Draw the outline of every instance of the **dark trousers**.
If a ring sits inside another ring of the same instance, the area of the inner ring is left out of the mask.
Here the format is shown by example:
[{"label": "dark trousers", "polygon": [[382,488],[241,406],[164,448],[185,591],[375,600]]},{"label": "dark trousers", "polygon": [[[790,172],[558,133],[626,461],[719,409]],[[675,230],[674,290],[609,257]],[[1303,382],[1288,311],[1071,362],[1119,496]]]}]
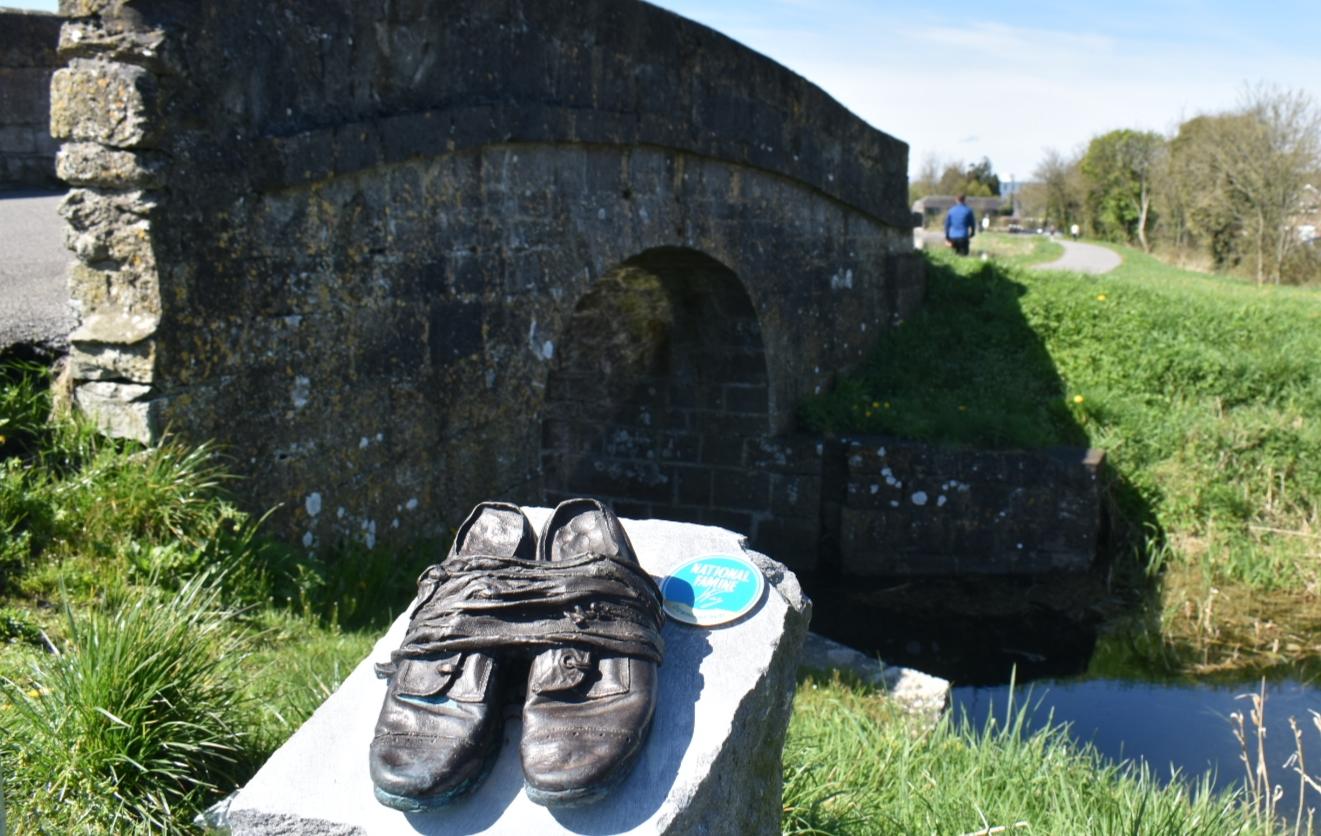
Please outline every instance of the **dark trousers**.
[{"label": "dark trousers", "polygon": [[970,238],[965,237],[963,238],[953,238],[947,239],[957,254],[964,256],[969,255]]}]

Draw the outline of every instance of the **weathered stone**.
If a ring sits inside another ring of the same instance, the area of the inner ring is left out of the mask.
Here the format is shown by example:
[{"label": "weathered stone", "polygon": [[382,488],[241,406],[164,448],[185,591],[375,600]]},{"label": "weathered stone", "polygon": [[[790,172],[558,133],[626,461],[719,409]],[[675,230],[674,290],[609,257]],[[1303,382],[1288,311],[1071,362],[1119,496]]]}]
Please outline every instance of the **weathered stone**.
[{"label": "weathered stone", "polygon": [[[307,530],[282,511],[273,524],[297,540],[366,539],[373,523],[383,538],[436,534],[482,497],[540,498],[556,492],[592,492],[642,513],[745,525],[758,544],[778,537],[795,546],[813,540],[812,485],[767,478],[742,461],[755,446],[794,427],[796,404],[860,358],[887,323],[920,301],[890,284],[913,254],[906,202],[906,145],[871,128],[793,73],[699,25],[633,0],[395,3],[384,0],[234,0],[221,15],[209,4],[70,0],[61,48],[72,63],[56,81],[51,123],[75,143],[62,155],[61,172],[83,187],[69,197],[70,245],[82,263],[72,282],[85,317],[114,310],[159,316],[150,381],[164,394],[159,423],[192,440],[217,439],[250,468],[250,506],[295,508],[301,492],[333,493],[345,515],[323,515]],[[596,317],[617,327],[608,341],[581,327],[593,294],[629,271],[648,272],[663,285],[673,315],[647,310],[656,294],[625,294],[631,307]],[[85,344],[87,380],[146,372],[138,361]],[[410,516],[399,511],[416,499],[436,513]],[[779,475],[812,468],[795,454]],[[617,370],[590,392],[595,368]],[[705,487],[685,479],[706,465]]]},{"label": "weathered stone", "polygon": [[58,50],[63,59],[99,57],[142,65],[156,72],[171,71],[173,62],[168,53],[168,42],[163,31],[156,29],[142,30],[119,17],[70,20],[60,30]]},{"label": "weathered stone", "polygon": [[933,724],[949,709],[952,685],[946,680],[909,668],[891,665],[815,633],[809,633],[803,648],[800,669],[817,671],[836,670],[849,671],[870,685],[884,689],[888,696],[908,713]]},{"label": "weathered stone", "polygon": [[132,345],[114,345],[91,342],[76,343],[71,346],[70,359],[71,373],[78,379],[86,381],[125,381],[150,385],[154,376],[155,357],[154,343],[148,341]]},{"label": "weathered stone", "polygon": [[112,437],[148,442],[159,436],[161,399],[152,399],[153,391],[151,386],[127,383],[98,381],[81,383],[74,389],[74,401],[79,410],[88,415],[102,432]]},{"label": "weathered stone", "polygon": [[[372,674],[371,663],[384,659],[400,640],[408,617],[402,615],[370,655],[302,728],[277,752],[229,805],[227,822],[233,834],[464,833],[612,833],[733,834],[778,832],[781,807],[781,750],[791,708],[797,665],[811,610],[792,574],[759,554],[748,553],[767,577],[768,589],[762,605],[744,620],[721,628],[703,629],[670,622],[665,626],[666,656],[661,668],[659,699],[651,735],[633,772],[599,804],[551,812],[530,802],[523,794],[518,752],[520,725],[516,705],[506,726],[504,746],[493,772],[470,797],[432,813],[406,815],[379,805],[373,798],[366,754],[386,686]],[[677,523],[623,520],[643,567],[658,578],[693,555],[743,551],[739,536],[727,531]],[[537,528],[549,510],[528,509]]]},{"label": "weathered stone", "polygon": [[150,218],[156,206],[155,202],[141,192],[118,192],[87,189],[72,189],[60,205],[60,213],[69,223],[68,245],[83,263],[103,269],[108,267],[135,275],[153,273],[156,263]]},{"label": "weathered stone", "polygon": [[95,143],[72,142],[64,144],[56,158],[56,170],[59,177],[70,185],[123,189],[144,189],[156,187],[162,184],[163,161],[146,153],[110,149]]},{"label": "weathered stone", "polygon": [[58,7],[60,17],[72,18],[90,17],[94,15],[103,15],[107,17],[112,17],[121,14],[128,0],[59,0]]},{"label": "weathered stone", "polygon": [[163,126],[156,111],[158,88],[155,75],[134,65],[76,58],[54,74],[51,84],[50,129],[52,135],[62,139],[96,142],[112,147],[127,148],[151,147],[156,141]]},{"label": "weathered stone", "polygon": [[129,271],[100,270],[75,262],[69,270],[69,286],[70,296],[76,309],[85,317],[94,316],[103,312],[124,312],[130,315],[158,318],[160,313],[160,300],[154,274]]},{"label": "weathered stone", "polygon": [[106,310],[84,316],[80,325],[70,336],[70,340],[76,342],[99,343],[118,345],[129,345],[141,342],[156,332],[159,322],[156,317],[124,311]]}]

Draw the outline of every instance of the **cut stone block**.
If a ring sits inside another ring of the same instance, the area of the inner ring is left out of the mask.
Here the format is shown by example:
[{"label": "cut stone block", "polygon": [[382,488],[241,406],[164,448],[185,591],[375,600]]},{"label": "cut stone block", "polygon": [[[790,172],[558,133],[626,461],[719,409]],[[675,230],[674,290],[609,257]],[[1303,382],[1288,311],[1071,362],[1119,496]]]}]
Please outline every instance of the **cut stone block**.
[{"label": "cut stone block", "polygon": [[[525,797],[518,748],[521,731],[518,705],[508,711],[502,751],[491,775],[471,795],[447,807],[422,814],[403,814],[376,802],[368,770],[368,748],[387,685],[371,669],[399,645],[407,625],[407,614],[399,618],[365,661],[232,800],[226,822],[233,834],[496,834],[616,833],[733,834],[778,832],[781,807],[781,753],[795,686],[795,676],[811,610],[794,576],[780,564],[745,548],[744,537],[722,529],[677,522],[626,520],[622,521],[644,568],[658,580],[689,558],[716,553],[746,554],[765,574],[768,588],[759,607],[739,621],[715,628],[698,628],[668,620],[663,631],[666,649],[653,728],[632,773],[599,804],[569,809],[546,809]],[[549,509],[524,509],[537,530],[549,513]]]},{"label": "cut stone block", "polygon": [[951,695],[951,686],[949,681],[923,673],[914,669],[884,664],[881,660],[817,634],[810,633],[804,645],[800,666],[803,671],[846,670],[852,672],[871,685],[884,689],[888,696],[908,713],[933,724],[949,709]]}]

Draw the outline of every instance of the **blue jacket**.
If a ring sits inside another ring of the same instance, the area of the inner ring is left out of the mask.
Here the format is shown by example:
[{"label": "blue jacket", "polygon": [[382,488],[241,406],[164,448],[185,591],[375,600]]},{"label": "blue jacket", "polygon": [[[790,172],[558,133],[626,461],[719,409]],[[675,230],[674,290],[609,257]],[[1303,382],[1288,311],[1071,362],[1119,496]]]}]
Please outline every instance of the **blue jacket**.
[{"label": "blue jacket", "polygon": [[945,237],[951,239],[973,238],[976,222],[973,210],[964,204],[957,203],[948,211],[945,221]]}]

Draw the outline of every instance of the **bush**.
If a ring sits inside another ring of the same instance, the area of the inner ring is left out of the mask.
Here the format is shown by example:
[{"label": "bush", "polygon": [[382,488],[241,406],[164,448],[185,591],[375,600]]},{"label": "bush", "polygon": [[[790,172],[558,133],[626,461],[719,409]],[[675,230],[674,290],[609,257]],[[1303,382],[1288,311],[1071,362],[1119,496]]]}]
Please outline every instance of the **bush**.
[{"label": "bush", "polygon": [[243,726],[238,670],[245,648],[229,623],[231,615],[220,607],[219,590],[209,578],[198,577],[167,598],[141,593],[107,611],[68,617],[69,646],[63,654],[36,662],[27,681],[0,680],[0,691],[7,703],[0,707],[0,749],[13,817],[55,833],[171,830],[182,825],[190,813],[235,784],[249,734]]}]

